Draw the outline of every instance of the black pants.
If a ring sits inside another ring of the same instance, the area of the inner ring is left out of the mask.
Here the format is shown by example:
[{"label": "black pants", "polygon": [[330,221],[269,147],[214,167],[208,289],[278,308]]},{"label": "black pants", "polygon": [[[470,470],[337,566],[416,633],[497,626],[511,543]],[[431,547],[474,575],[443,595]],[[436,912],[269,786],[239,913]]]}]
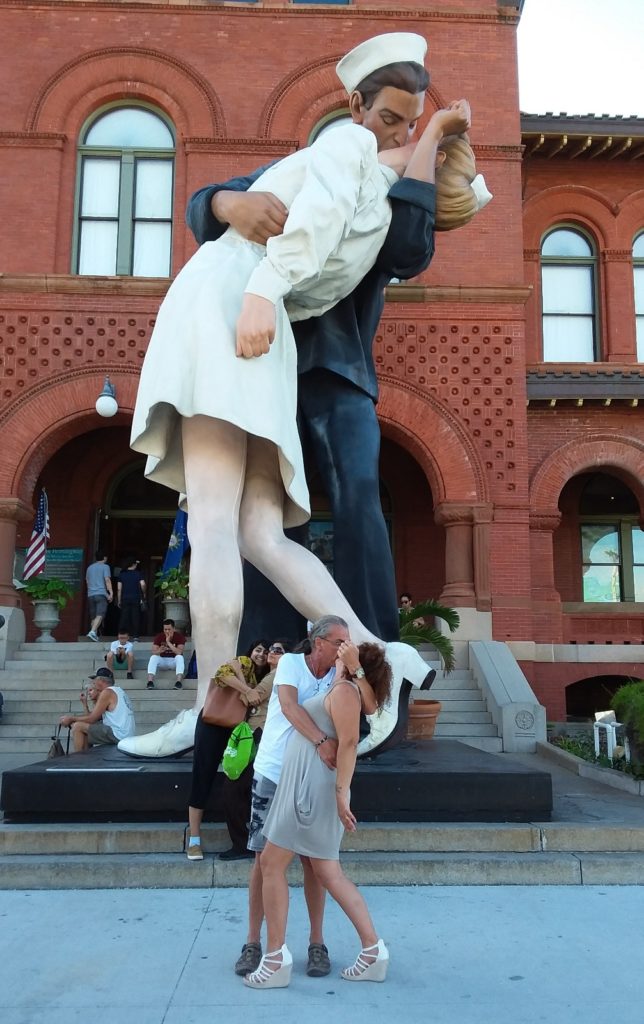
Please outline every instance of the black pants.
[{"label": "black pants", "polygon": [[238,851],[246,850],[248,839],[248,824],[250,819],[251,797],[251,791],[253,775],[253,763],[251,762],[237,780],[224,779],[222,794],[225,818],[232,845]]},{"label": "black pants", "polygon": [[138,601],[122,601],[119,623],[119,631],[129,633],[131,639],[140,637],[140,602]]},{"label": "black pants", "polygon": [[[329,499],[334,528],[334,577],[341,590],[362,622],[376,635],[386,641],[397,640],[399,635],[398,608],[393,559],[380,499],[379,474],[380,432],[373,400],[344,378],[326,370],[312,370],[298,377],[298,424],[307,466],[315,462]],[[239,648],[244,649],[258,636],[274,637],[284,635],[299,639],[305,635],[305,622],[258,571],[246,564],[244,568],[245,604]],[[289,537],[299,540],[298,531],[289,531]]]},{"label": "black pants", "polygon": [[190,806],[203,810],[210,796],[215,778],[231,733],[231,728],[204,723],[201,711],[196,722],[191,791],[189,800]]}]

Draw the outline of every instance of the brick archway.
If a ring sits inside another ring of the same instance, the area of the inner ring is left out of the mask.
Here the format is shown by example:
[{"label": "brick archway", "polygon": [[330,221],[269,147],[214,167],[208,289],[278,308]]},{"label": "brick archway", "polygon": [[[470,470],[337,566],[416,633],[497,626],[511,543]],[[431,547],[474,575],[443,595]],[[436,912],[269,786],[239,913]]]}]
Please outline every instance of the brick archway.
[{"label": "brick archway", "polygon": [[[13,403],[4,413],[0,425],[4,436],[12,439],[11,445],[5,445],[0,452],[0,496],[15,497],[30,505],[38,477],[46,463],[65,443],[90,430],[107,423],[121,426],[130,424],[134,406],[139,374],[134,368],[128,371],[118,366],[105,365],[99,370],[93,367],[47,380]],[[95,409],[96,399],[101,391],[106,372],[116,388],[119,411],[110,421],[101,420]]]},{"label": "brick archway", "polygon": [[557,514],[559,497],[563,488],[570,478],[588,470],[609,472],[624,482],[636,496],[640,509],[640,517],[644,520],[644,442],[632,438],[627,440],[616,435],[604,434],[590,435],[582,444],[577,440],[570,441],[552,452],[536,471],[531,482],[530,491],[530,506],[533,510]]},{"label": "brick archway", "polygon": [[[311,129],[327,114],[347,106],[347,93],[340,85],[334,68],[343,54],[337,54],[332,56],[325,56],[312,64],[308,62],[297,68],[274,89],[261,112],[258,124],[257,133],[261,138],[296,139],[300,146],[306,146]],[[430,109],[436,110],[446,106],[445,100],[432,85],[427,91]]]},{"label": "brick archway", "polygon": [[428,479],[436,505],[446,501],[473,504],[487,503],[490,499],[484,470],[477,453],[466,431],[451,411],[443,406],[435,397],[395,378],[381,377],[378,416],[383,428],[383,434],[400,444],[413,455]]},{"label": "brick archway", "polygon": [[115,97],[150,98],[166,108],[183,135],[223,137],[226,132],[225,117],[219,98],[208,82],[187,63],[153,49],[132,47],[112,47],[85,53],[64,65],[47,81],[33,100],[25,122],[28,131],[69,132],[70,113],[81,103],[81,117],[86,117],[97,104],[97,95],[102,94],[101,103]]}]

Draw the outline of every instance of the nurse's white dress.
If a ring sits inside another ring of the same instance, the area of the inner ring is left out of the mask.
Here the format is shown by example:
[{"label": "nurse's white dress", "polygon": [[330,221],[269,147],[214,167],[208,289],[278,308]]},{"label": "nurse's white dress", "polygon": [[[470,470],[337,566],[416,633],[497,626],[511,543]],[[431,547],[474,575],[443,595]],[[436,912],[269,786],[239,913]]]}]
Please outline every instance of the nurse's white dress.
[{"label": "nurse's white dress", "polygon": [[[378,162],[375,135],[358,125],[346,125],[327,132],[310,147],[291,155],[265,172],[252,188],[273,193],[290,209],[283,234],[269,240],[266,247],[245,241],[230,227],[218,241],[204,243],[176,277],[160,308],[143,366],[134,415],[131,438],[131,448],[148,455],[145,476],[180,493],[186,492],[180,418],[201,414],[226,421],[276,444],[285,491],[284,526],[300,525],[310,517],[310,507],[296,420],[297,388],[297,355],[290,322],[320,315],[351,292],[375,262],[392,218],[387,194],[398,175]],[[244,291],[259,295],[276,303],[277,331],[269,353],[248,360],[235,355],[235,330]]]}]

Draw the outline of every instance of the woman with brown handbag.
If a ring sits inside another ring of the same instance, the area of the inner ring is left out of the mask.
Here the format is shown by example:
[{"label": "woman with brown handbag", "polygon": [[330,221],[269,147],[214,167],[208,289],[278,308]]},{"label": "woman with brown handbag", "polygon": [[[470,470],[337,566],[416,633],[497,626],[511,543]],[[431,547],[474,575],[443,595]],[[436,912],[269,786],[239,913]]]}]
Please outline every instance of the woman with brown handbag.
[{"label": "woman with brown handbag", "polygon": [[[247,654],[221,666],[211,681],[209,692],[204,708],[199,714],[196,725],[190,802],[188,810],[189,822],[185,835],[185,847],[188,860],[203,860],[200,831],[204,810],[226,747],[235,724],[217,724],[214,720],[207,721],[209,706],[213,718],[217,717],[217,705],[224,714],[228,713],[226,699],[231,691],[238,694],[240,707],[238,721],[243,720],[249,709],[261,702],[262,694],[255,692],[257,685],[269,671],[268,660],[268,645],[262,640],[257,640],[250,647]],[[220,691],[222,699],[218,701]]]}]

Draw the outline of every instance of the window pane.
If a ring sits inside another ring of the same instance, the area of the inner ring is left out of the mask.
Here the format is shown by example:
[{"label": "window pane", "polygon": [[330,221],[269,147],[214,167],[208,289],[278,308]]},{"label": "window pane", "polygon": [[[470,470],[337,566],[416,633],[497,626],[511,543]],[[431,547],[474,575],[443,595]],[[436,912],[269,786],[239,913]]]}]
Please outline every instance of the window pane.
[{"label": "window pane", "polygon": [[170,275],[170,257],[171,225],[167,223],[135,223],[133,266],[133,276],[165,277]]},{"label": "window pane", "polygon": [[605,564],[619,564],[620,559],[619,546],[619,537],[617,524],[585,524],[581,526],[582,546],[582,563]]},{"label": "window pane", "polygon": [[83,188],[81,202],[81,217],[118,217],[119,190],[120,176],[120,159],[105,159],[91,158],[83,160]]},{"label": "window pane", "polygon": [[588,241],[581,235],[575,231],[564,229],[560,229],[551,233],[544,241],[542,247],[542,256],[587,257],[593,255],[593,251]]},{"label": "window pane", "polygon": [[638,236],[635,240],[633,247],[633,258],[644,258],[644,233]]},{"label": "window pane", "polygon": [[633,560],[636,565],[644,565],[644,532],[638,526],[633,526],[631,535],[632,537]]},{"label": "window pane", "polygon": [[172,176],[173,162],[169,160],[154,160],[138,159],[136,165],[135,218],[142,218],[171,220],[172,215]]},{"label": "window pane", "polygon": [[640,316],[636,318],[636,329],[637,351],[637,362],[644,362],[644,316]]},{"label": "window pane", "polygon": [[637,266],[634,271],[635,308],[637,314],[644,314],[644,267]]},{"label": "window pane", "polygon": [[619,579],[619,570],[617,566],[590,566],[584,568],[583,583],[583,600],[591,602],[619,602],[621,598]]},{"label": "window pane", "polygon": [[104,115],[91,126],[86,136],[85,145],[105,147],[132,148],[174,148],[174,140],[168,127],[162,119],[149,111],[139,108],[119,108]]},{"label": "window pane", "polygon": [[544,313],[593,313],[592,276],[592,267],[582,267],[542,266],[542,300]]},{"label": "window pane", "polygon": [[565,317],[543,316],[543,330],[544,362],[592,362],[594,358],[594,338],[593,334],[594,322],[592,317]]},{"label": "window pane", "polygon": [[78,274],[107,275],[114,275],[116,271],[116,257],[118,226],[117,222],[86,221],[81,225]]},{"label": "window pane", "polygon": [[644,566],[636,566],[634,569],[634,600],[637,602],[644,602]]}]

